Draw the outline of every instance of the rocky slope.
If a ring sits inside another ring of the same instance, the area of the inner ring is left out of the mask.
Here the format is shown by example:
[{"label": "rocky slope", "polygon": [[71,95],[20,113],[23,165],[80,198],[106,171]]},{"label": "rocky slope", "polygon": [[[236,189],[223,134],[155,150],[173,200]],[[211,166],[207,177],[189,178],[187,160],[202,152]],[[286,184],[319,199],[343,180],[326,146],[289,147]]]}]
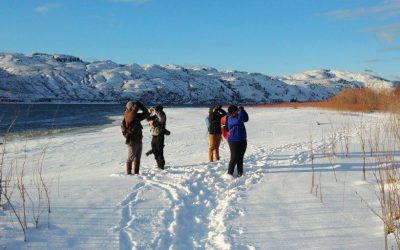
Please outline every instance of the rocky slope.
[{"label": "rocky slope", "polygon": [[364,73],[355,73],[332,70],[320,70],[310,71],[295,75],[283,77],[271,77],[263,74],[243,72],[231,70],[221,71],[207,67],[194,67],[190,68],[174,65],[142,65],[132,64],[124,65],[109,61],[102,61],[86,62],[77,57],[65,55],[52,55],[36,53],[31,56],[13,53],[0,53],[0,102],[57,102],[61,103],[74,102],[121,102],[129,99],[144,101],[148,103],[181,104],[240,103],[251,104],[296,101],[316,101],[325,99],[337,93],[345,88],[358,88],[362,87],[385,88],[393,87],[393,83],[387,80]]}]

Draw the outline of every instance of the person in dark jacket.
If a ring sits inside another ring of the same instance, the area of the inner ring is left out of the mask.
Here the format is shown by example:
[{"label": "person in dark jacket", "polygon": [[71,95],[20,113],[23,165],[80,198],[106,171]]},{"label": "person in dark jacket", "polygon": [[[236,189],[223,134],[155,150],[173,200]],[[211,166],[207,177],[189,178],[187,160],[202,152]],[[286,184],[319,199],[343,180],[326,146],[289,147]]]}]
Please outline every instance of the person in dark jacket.
[{"label": "person in dark jacket", "polygon": [[154,108],[150,109],[151,114],[148,118],[149,123],[152,136],[151,146],[151,150],[145,154],[147,155],[154,154],[155,159],[157,163],[158,169],[164,169],[165,165],[164,152],[164,144],[165,134],[169,134],[169,132],[166,128],[166,115],[163,109],[163,105],[159,105]]},{"label": "person in dark jacket", "polygon": [[221,134],[222,134],[221,127],[221,121],[220,123],[221,118],[227,114],[222,108],[221,106],[215,106],[209,109],[209,140],[210,144],[208,158],[209,162],[213,162],[214,160],[218,161],[220,159],[219,154],[219,148],[222,137]]},{"label": "person in dark jacket", "polygon": [[228,119],[227,124],[229,131],[229,136],[228,140],[230,151],[230,160],[228,170],[228,174],[233,175],[234,170],[237,165],[237,176],[239,177],[243,175],[243,159],[246,151],[247,145],[247,136],[246,129],[244,123],[248,122],[249,118],[247,113],[243,107],[238,107],[234,105],[230,105],[228,109],[229,116]]},{"label": "person in dark jacket", "polygon": [[[134,174],[139,174],[141,154],[142,154],[142,138],[143,138],[141,121],[145,119],[150,115],[146,107],[140,102],[133,102],[129,101],[126,105],[126,109],[125,111],[123,120],[121,124],[122,133],[126,139],[126,143],[128,147],[128,157],[126,163],[126,173],[130,175],[132,172],[132,163],[134,163]],[[140,110],[143,112],[138,112]]]}]

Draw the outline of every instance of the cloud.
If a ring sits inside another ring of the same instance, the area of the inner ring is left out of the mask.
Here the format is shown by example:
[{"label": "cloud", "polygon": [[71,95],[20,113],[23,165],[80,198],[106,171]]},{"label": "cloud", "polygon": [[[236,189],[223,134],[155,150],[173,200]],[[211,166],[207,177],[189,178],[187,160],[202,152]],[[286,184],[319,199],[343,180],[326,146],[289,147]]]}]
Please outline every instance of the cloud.
[{"label": "cloud", "polygon": [[[399,50],[399,46],[397,42],[400,37],[400,23],[397,21],[400,16],[400,0],[380,0],[377,4],[369,6],[364,7],[352,8],[336,10],[330,12],[324,13],[325,16],[329,16],[339,20],[354,20],[362,18],[367,19],[371,24],[375,21],[381,21],[386,20],[385,25],[381,25],[371,26],[358,31],[372,33],[377,39],[383,43],[385,47],[384,50],[386,52]],[[388,22],[389,18],[394,18],[390,21]],[[396,20],[395,22],[392,21]]]},{"label": "cloud", "polygon": [[348,9],[342,9],[329,12],[325,13],[325,15],[333,17],[337,19],[345,20],[356,19],[362,17],[371,17],[371,16],[380,18],[385,19],[396,16],[400,16],[400,0],[384,0],[380,4],[368,7],[364,7]]},{"label": "cloud", "polygon": [[151,0],[111,0],[112,2],[117,3],[130,3],[139,4],[143,4],[150,1]]},{"label": "cloud", "polygon": [[370,75],[379,76],[379,74],[375,71],[371,69],[365,69],[364,72],[370,74]]},{"label": "cloud", "polygon": [[400,51],[400,45],[396,45],[392,46],[388,46],[384,48],[384,51],[389,52],[396,51]]},{"label": "cloud", "polygon": [[51,3],[46,3],[48,4],[41,5],[36,7],[35,10],[38,13],[43,14],[55,9],[59,8],[60,6],[59,4]]},{"label": "cloud", "polygon": [[369,60],[365,60],[364,62],[369,64],[373,64],[382,62],[384,60],[380,59],[367,59]]},{"label": "cloud", "polygon": [[400,81],[400,75],[391,75],[389,76],[392,80],[396,81]]},{"label": "cloud", "polygon": [[[387,62],[400,61],[400,57],[387,57],[385,58],[377,58],[367,59],[359,62],[361,62],[366,64],[370,64],[370,65],[374,64],[383,63]],[[365,71],[369,70],[370,69],[366,69]]]},{"label": "cloud", "polygon": [[374,33],[376,37],[380,40],[384,42],[389,44],[393,44],[400,36],[400,23],[395,23],[395,24],[376,26],[372,26],[362,30],[364,32],[370,32]]}]

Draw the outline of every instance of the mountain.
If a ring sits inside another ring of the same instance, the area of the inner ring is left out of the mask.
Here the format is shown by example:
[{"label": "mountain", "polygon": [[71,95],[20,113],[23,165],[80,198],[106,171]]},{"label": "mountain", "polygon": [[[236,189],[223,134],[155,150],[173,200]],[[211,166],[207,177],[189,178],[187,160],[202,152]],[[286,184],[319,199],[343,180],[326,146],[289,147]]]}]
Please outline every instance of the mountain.
[{"label": "mountain", "polygon": [[257,73],[250,73],[233,70],[219,71],[210,67],[184,67],[176,65],[156,65],[118,64],[109,60],[103,61],[86,62],[77,57],[68,55],[35,53],[30,56],[16,53],[0,53],[0,102],[56,102],[60,103],[75,102],[120,102],[128,100],[139,100],[154,104],[158,103],[169,104],[186,104],[235,103],[252,104],[297,101],[319,101],[336,94],[345,88],[352,88],[371,87],[380,89],[393,87],[393,83],[384,79],[364,73],[355,73],[332,70],[316,70],[290,76],[280,77],[272,77]]}]

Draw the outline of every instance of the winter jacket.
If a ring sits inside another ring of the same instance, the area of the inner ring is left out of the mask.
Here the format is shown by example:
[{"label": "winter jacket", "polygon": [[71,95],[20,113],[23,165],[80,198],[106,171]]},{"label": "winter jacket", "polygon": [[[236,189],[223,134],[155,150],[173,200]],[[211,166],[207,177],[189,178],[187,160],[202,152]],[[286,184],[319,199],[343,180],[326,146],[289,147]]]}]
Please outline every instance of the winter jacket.
[{"label": "winter jacket", "polygon": [[247,140],[247,136],[246,129],[244,125],[244,123],[248,121],[249,119],[248,115],[246,111],[242,109],[242,110],[239,111],[238,115],[234,116],[230,116],[229,115],[227,124],[229,131],[229,136],[228,141],[231,142],[241,141],[245,141]]},{"label": "winter jacket", "polygon": [[122,133],[126,138],[126,144],[130,144],[141,141],[143,137],[142,130],[143,128],[141,124],[141,121],[147,118],[149,114],[146,108],[142,107],[141,106],[142,112],[143,113],[138,113],[132,110],[126,110],[124,116],[124,118],[121,124]]},{"label": "winter jacket", "polygon": [[212,112],[209,112],[209,124],[210,122],[209,129],[209,134],[213,134],[211,135],[218,134],[222,134],[220,121],[222,117],[226,115],[226,112],[222,109],[218,109]]},{"label": "winter jacket", "polygon": [[150,129],[152,136],[157,136],[163,133],[164,133],[166,125],[166,116],[164,112],[162,111],[156,111],[154,115],[151,115],[148,119],[149,121],[153,121],[153,125]]}]

